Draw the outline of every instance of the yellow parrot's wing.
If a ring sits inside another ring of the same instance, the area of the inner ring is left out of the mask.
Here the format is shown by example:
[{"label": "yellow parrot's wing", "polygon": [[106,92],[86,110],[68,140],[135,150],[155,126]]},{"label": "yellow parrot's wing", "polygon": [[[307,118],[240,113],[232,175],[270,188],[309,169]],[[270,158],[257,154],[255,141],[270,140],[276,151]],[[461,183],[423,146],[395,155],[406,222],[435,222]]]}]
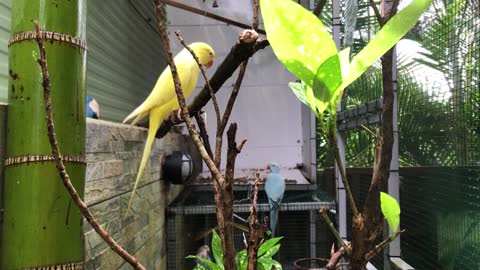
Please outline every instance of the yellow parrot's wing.
[{"label": "yellow parrot's wing", "polygon": [[[145,113],[149,112],[152,108],[164,105],[171,100],[176,97],[173,80],[169,66],[167,66],[159,77],[152,91],[145,101],[124,119],[123,122],[124,123],[136,116],[141,115],[139,119],[135,119],[134,122],[136,122],[147,115]],[[199,69],[193,57],[187,52],[189,54],[180,53],[175,57],[175,61],[184,93],[187,97],[189,83],[194,78],[196,85],[196,78],[198,78]],[[197,73],[194,69],[198,69]]]}]

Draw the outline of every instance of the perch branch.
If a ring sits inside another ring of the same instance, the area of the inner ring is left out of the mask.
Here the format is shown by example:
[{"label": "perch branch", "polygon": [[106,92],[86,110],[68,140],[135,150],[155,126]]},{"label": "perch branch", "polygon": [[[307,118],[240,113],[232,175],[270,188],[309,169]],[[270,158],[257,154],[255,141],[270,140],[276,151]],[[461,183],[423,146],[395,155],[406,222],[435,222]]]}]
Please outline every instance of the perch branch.
[{"label": "perch branch", "polygon": [[89,210],[87,206],[83,201],[73,185],[64,165],[56,137],[53,118],[50,90],[51,85],[49,77],[46,52],[45,51],[44,42],[41,36],[38,21],[35,20],[36,39],[39,47],[40,54],[40,58],[38,61],[42,71],[45,108],[46,112],[46,121],[48,133],[48,137],[52,150],[52,154],[55,158],[56,166],[63,183],[69,192],[74,202],[80,210],[87,221],[109,246],[112,250],[122,257],[126,261],[135,269],[144,270],[145,268],[136,258],[131,255],[117,243],[103,227],[98,223]]},{"label": "perch branch", "polygon": [[247,255],[248,253],[248,270],[255,270],[257,263],[257,254],[259,246],[259,238],[260,240],[259,230],[261,226],[257,218],[257,214],[256,210],[258,198],[258,187],[260,179],[260,172],[261,171],[257,170],[255,179],[254,190],[254,194],[251,209],[250,207],[249,228],[249,232],[248,247],[247,245],[248,250]]},{"label": "perch branch", "polygon": [[253,17],[252,28],[257,32],[259,31],[258,26],[259,26],[258,15],[259,8],[259,4],[258,0],[254,0],[253,3]]},{"label": "perch branch", "polygon": [[217,126],[220,122],[220,112],[217,100],[208,78],[204,69],[199,59],[196,55],[194,51],[188,46],[180,34],[179,31],[175,31],[175,33],[177,37],[181,43],[191,54],[199,67],[204,78],[212,100],[214,106],[215,114],[216,112]]},{"label": "perch branch", "polygon": [[[233,74],[238,67],[246,60],[259,50],[263,49],[269,45],[268,39],[258,40],[255,42],[252,40],[243,39],[239,37],[238,41],[232,47],[229,53],[219,66],[209,81],[214,92],[218,92],[222,86]],[[208,87],[204,86],[203,88],[190,104],[188,108],[191,115],[201,110],[208,102],[211,96]],[[175,112],[172,112],[162,124],[157,133],[157,137],[162,137],[167,134],[170,128],[176,125],[183,123],[183,121],[178,118]]]},{"label": "perch branch", "polygon": [[377,255],[385,246],[391,242],[402,233],[406,231],[405,230],[402,230],[395,232],[391,237],[387,238],[374,247],[371,251],[367,253],[365,257],[366,261],[369,261]]},{"label": "perch branch", "polygon": [[340,236],[338,232],[328,216],[328,215],[325,208],[323,208],[319,210],[320,214],[332,232],[337,240],[345,250],[347,253],[348,254],[352,253],[350,249]]}]

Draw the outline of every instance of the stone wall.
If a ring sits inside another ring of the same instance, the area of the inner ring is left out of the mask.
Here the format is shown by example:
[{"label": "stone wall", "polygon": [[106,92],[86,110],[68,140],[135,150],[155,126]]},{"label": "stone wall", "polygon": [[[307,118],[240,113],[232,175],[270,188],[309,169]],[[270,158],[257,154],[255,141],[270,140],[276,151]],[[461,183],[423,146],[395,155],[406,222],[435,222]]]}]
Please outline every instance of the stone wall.
[{"label": "stone wall", "polygon": [[[87,127],[86,158],[87,162],[85,199],[94,215],[113,236],[118,241],[137,257],[148,269],[166,269],[167,254],[166,249],[166,217],[165,208],[168,204],[181,190],[183,186],[173,185],[162,179],[161,163],[164,157],[175,150],[189,151],[195,160],[200,158],[194,150],[190,138],[177,132],[171,132],[165,137],[154,142],[150,160],[136,194],[132,208],[133,214],[126,215],[126,210],[137,172],[147,134],[146,129],[134,127],[130,128],[124,125],[88,119]],[[105,244],[88,223],[84,222],[86,258],[86,269],[130,269],[129,265],[125,263]]]}]

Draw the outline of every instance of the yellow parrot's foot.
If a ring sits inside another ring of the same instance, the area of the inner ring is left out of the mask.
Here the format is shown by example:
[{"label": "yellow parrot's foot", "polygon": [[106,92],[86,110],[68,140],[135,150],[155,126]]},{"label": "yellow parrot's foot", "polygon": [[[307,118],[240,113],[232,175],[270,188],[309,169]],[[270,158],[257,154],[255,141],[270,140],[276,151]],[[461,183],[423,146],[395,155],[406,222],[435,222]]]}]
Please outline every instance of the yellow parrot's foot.
[{"label": "yellow parrot's foot", "polygon": [[178,109],[176,114],[177,116],[177,120],[178,118],[179,122],[183,122],[184,120],[182,113],[182,109],[180,109],[182,108]]}]

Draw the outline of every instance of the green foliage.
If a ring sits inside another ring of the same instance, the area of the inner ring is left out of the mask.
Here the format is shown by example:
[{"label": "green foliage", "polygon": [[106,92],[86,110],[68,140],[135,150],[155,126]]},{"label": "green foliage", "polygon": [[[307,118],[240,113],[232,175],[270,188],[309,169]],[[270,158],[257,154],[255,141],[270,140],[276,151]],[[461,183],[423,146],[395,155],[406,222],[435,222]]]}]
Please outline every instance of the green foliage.
[{"label": "green foliage", "polygon": [[218,266],[219,265],[223,270],[223,251],[220,238],[216,231],[214,229],[212,236],[212,247],[213,255]]},{"label": "green foliage", "polygon": [[[259,248],[257,254],[257,269],[262,270],[270,270],[273,266],[277,269],[282,269],[280,263],[272,258],[279,250],[281,245],[277,243],[284,237],[275,237],[277,238],[272,238],[264,242]],[[216,262],[202,258],[198,256],[190,255],[185,258],[190,259],[196,259],[209,267],[213,270],[224,270],[223,259],[223,252],[220,238],[216,232],[217,231],[213,231],[212,242],[212,252]],[[235,255],[235,259],[238,270],[246,270],[248,266],[248,257],[247,250],[243,249]],[[206,269],[203,265],[197,264],[193,270],[202,270]]]},{"label": "green foliage", "polygon": [[[319,19],[298,4],[292,1],[260,0],[261,8],[269,41],[277,57],[285,66],[306,85],[290,84],[292,89],[299,99],[306,104],[320,117],[327,109],[333,116],[344,89],[364,73],[375,61],[392,47],[414,26],[420,16],[427,8],[433,0],[416,0],[393,17],[361,51],[349,61],[349,48],[339,53],[333,40]],[[298,91],[303,91],[304,95],[299,95]]]},{"label": "green foliage", "polygon": [[400,223],[400,207],[398,203],[394,198],[387,194],[388,193],[381,192],[380,197],[381,204],[381,208],[382,212],[385,217],[390,228],[392,232],[392,237],[398,228]]}]

